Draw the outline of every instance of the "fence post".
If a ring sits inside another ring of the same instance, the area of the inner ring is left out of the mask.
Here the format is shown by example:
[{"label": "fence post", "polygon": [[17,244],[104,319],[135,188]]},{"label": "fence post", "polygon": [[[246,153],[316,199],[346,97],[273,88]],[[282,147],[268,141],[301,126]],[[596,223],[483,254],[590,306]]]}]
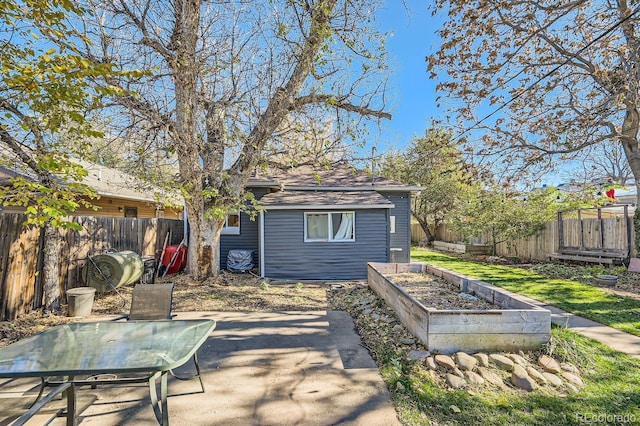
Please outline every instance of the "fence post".
[{"label": "fence post", "polygon": [[36,274],[34,282],[34,299],[32,305],[33,309],[37,309],[42,307],[43,301],[44,291],[42,283],[43,277],[44,255],[45,233],[43,228],[39,227],[39,232],[37,253]]},{"label": "fence post", "polygon": [[560,252],[564,246],[564,239],[563,218],[563,214],[560,210],[558,213],[557,225],[558,227],[558,251]]}]

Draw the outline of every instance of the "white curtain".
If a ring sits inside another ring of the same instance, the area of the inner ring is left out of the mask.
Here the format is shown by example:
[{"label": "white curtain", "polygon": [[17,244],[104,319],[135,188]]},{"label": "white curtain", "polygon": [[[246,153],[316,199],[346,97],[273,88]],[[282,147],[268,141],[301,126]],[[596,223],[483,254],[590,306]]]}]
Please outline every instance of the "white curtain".
[{"label": "white curtain", "polygon": [[307,217],[307,239],[328,239],[329,235],[329,231],[328,226],[329,226],[328,215],[324,214],[308,214]]},{"label": "white curtain", "polygon": [[[353,213],[342,213],[341,218],[340,225],[335,235],[334,236],[334,240],[349,240],[353,239]],[[333,219],[337,217],[337,215],[333,215]]]}]

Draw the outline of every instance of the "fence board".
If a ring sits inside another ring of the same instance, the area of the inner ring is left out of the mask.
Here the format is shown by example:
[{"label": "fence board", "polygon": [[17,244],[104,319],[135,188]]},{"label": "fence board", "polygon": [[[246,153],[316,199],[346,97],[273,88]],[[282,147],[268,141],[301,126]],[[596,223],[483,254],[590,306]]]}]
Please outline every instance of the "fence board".
[{"label": "fence board", "polygon": [[[526,260],[536,260],[541,261],[548,260],[548,255],[558,251],[558,226],[557,221],[546,222],[544,229],[535,236],[514,241],[499,243],[497,247],[497,255],[507,257],[516,257]],[[633,229],[627,230],[627,224],[624,218],[604,218],[600,221],[596,218],[586,218],[581,220],[584,234],[584,246],[590,248],[603,248],[628,251],[627,232],[631,232],[631,241],[634,241]],[[582,245],[580,234],[580,219],[563,219],[563,241],[565,246],[578,247]],[[454,233],[445,225],[440,225],[435,233],[436,240],[448,242],[457,242],[462,240],[461,236]],[[414,223],[411,228],[412,242],[417,244],[426,237],[419,224]],[[487,244],[491,239],[485,235],[469,240],[470,243]],[[603,243],[600,242],[601,227],[602,229]]]},{"label": "fence board", "polygon": [[0,295],[2,309],[0,313],[0,318],[5,319],[30,311],[33,307],[36,279],[36,267],[38,263],[38,254],[39,230],[35,228],[23,228],[24,217],[20,215],[0,215],[0,233],[2,237],[1,242],[2,246],[1,250],[0,275],[2,280],[0,284]]},{"label": "fence board", "polygon": [[[183,237],[183,221],[168,219],[144,219],[77,216],[72,218],[84,228],[80,231],[62,231],[62,243],[60,249],[60,289],[64,300],[66,289],[83,286],[82,268],[89,256],[111,249],[118,251],[131,250],[145,257],[158,257],[167,232],[171,231],[172,238],[169,244],[178,244]],[[0,320],[11,320],[41,305],[42,292],[36,281],[38,266],[40,230],[36,228],[24,229],[23,224],[26,217],[21,214],[7,214],[0,214]]]}]

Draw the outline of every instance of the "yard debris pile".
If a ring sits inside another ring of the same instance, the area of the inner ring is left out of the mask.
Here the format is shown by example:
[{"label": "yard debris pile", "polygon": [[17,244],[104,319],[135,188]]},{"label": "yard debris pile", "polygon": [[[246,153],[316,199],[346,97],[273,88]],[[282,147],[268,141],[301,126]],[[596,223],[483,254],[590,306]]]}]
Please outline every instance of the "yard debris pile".
[{"label": "yard debris pile", "polygon": [[[546,395],[561,396],[578,393],[583,384],[580,371],[574,364],[557,359],[542,351],[511,353],[482,353],[468,354],[460,352],[452,356],[430,353],[425,346],[407,331],[397,318],[394,312],[365,285],[335,285],[328,294],[328,302],[331,309],[344,310],[350,313],[364,343],[378,363],[383,359],[393,357],[401,370],[409,369],[413,374],[423,377],[429,377],[442,388],[464,389],[470,392],[494,391],[499,388],[502,392],[538,392]],[[393,377],[384,377],[391,386],[393,391],[404,392],[407,386]]]},{"label": "yard debris pile", "polygon": [[[326,287],[321,284],[273,284],[266,280],[247,273],[232,273],[222,270],[219,276],[202,282],[195,281],[186,274],[181,273],[160,278],[155,282],[175,282],[172,307],[173,312],[198,311],[243,311],[316,310],[326,310]],[[114,293],[109,293],[102,295],[97,295],[93,311],[93,315],[108,314],[122,314],[128,311],[128,304],[124,304],[122,299]],[[127,286],[118,289],[127,301],[131,300],[132,286]]]},{"label": "yard debris pile", "polygon": [[71,322],[75,319],[64,316],[50,314],[39,311],[36,311],[22,316],[17,320],[0,322],[0,347],[4,347],[14,342],[25,338],[51,327]]},{"label": "yard debris pile", "polygon": [[[222,271],[217,278],[201,282],[194,281],[188,275],[181,273],[157,279],[156,282],[172,282],[176,284],[173,296],[172,310],[176,312],[199,311],[256,311],[327,310],[326,291],[327,285],[297,283],[275,284],[247,273],[237,274]],[[63,305],[63,309],[58,315],[46,314],[36,311],[12,321],[0,322],[0,347],[4,346],[42,331],[49,327],[80,320],[66,316],[67,307]],[[91,315],[82,319],[88,321],[101,316],[128,314],[133,285],[118,287],[121,297],[115,292],[96,294]]]},{"label": "yard debris pile", "polygon": [[422,273],[400,273],[387,276],[396,284],[401,287],[414,298],[427,307],[444,310],[451,309],[500,309],[500,307],[492,304],[481,298],[465,293],[461,293],[459,287],[447,280]]}]

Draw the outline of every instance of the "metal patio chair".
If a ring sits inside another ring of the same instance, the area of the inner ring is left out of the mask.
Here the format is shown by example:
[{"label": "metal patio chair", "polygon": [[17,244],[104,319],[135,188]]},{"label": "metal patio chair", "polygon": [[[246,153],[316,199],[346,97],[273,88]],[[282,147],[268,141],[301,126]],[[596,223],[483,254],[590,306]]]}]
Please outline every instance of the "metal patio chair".
[{"label": "metal patio chair", "polygon": [[[148,321],[170,319],[175,316],[171,312],[173,293],[175,283],[147,284],[139,283],[135,285],[133,290],[130,311],[126,318],[131,321],[140,320],[144,320]],[[181,376],[176,374],[170,370],[170,374],[175,378],[179,380],[190,380],[198,378],[203,392],[205,391],[196,352],[193,357],[196,373],[190,376]]]},{"label": "metal patio chair", "polygon": [[174,315],[171,314],[173,292],[175,283],[149,284],[137,283],[133,290],[130,311],[126,318],[129,320],[156,320],[171,319]]}]

